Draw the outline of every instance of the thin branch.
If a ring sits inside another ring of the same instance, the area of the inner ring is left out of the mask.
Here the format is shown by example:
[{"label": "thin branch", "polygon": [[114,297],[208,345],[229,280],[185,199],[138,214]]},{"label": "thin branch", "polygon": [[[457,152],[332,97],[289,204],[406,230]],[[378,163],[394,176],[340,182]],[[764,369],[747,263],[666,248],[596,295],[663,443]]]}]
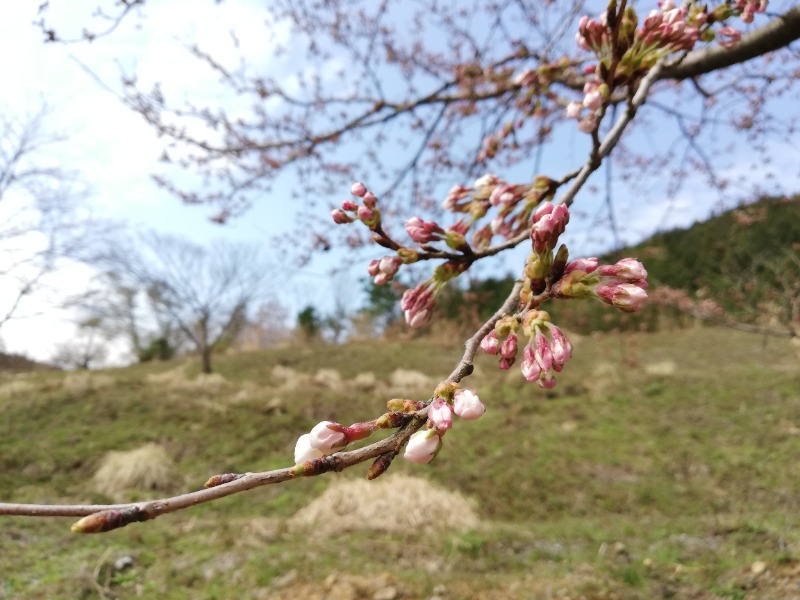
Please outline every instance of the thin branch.
[{"label": "thin branch", "polygon": [[[306,476],[315,476],[331,471],[338,472],[362,462],[388,454],[398,454],[411,436],[426,423],[427,406],[415,412],[397,416],[406,422],[400,429],[388,437],[362,448],[308,461],[300,465],[264,472],[225,476],[235,479],[226,483],[182,495],[137,503],[101,505],[55,505],[0,503],[0,515],[39,517],[85,517],[96,514],[99,519],[112,522],[113,526],[95,531],[105,531],[135,522],[151,520],[161,515],[177,511],[266,485],[280,483]],[[500,318],[513,311],[518,303],[522,283],[518,281],[500,309],[467,340],[462,358],[447,380],[457,383],[473,372],[473,361],[481,340],[492,329]]]}]

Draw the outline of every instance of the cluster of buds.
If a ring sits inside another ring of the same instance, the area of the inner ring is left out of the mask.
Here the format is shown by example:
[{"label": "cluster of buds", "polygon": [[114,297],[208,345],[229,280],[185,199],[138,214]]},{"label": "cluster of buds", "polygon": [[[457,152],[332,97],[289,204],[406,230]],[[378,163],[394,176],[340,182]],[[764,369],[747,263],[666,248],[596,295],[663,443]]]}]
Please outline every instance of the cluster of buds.
[{"label": "cluster of buds", "polygon": [[552,287],[553,296],[557,298],[593,298],[626,312],[633,312],[639,309],[647,299],[647,272],[642,264],[634,258],[625,258],[612,265],[599,265],[597,258],[586,258],[570,262],[566,265],[563,276]]},{"label": "cluster of buds", "polygon": [[[598,63],[587,68],[586,75],[594,74],[594,78],[585,84],[582,101],[571,101],[566,108],[566,116],[578,120],[580,130],[589,134],[596,129],[603,105],[618,87],[634,82],[655,65],[658,60],[672,53],[689,51],[700,41],[709,42],[717,38],[724,47],[735,45],[742,38],[739,31],[724,23],[729,17],[738,15],[747,23],[752,22],[755,13],[765,12],[768,0],[729,0],[710,11],[706,5],[692,2],[679,6],[672,0],[661,0],[658,8],[649,12],[641,24],[634,9],[629,6],[618,15],[615,1],[595,19],[585,15],[580,19],[576,39],[578,46],[597,55]],[[723,24],[715,33],[710,27],[717,22]],[[588,114],[584,116],[584,109],[588,109]]]},{"label": "cluster of buds", "polygon": [[[572,346],[565,334],[560,329],[550,322],[550,317],[547,312],[539,310],[531,310],[526,312],[522,318],[511,316],[500,319],[493,330],[482,340],[480,347],[486,353],[499,356],[499,365],[501,369],[507,370],[515,363],[518,352],[518,330],[529,340],[523,351],[523,359],[519,367],[526,380],[537,383],[542,388],[550,389],[556,385],[555,372],[560,372],[572,355]],[[551,335],[549,340],[545,334]]]},{"label": "cluster of buds", "polygon": [[363,183],[357,182],[351,186],[351,194],[362,199],[363,204],[360,205],[352,200],[347,200],[343,201],[340,208],[332,210],[331,214],[332,218],[336,224],[347,224],[359,219],[362,222],[370,229],[374,231],[380,227],[381,214],[377,206],[377,197],[365,187]]},{"label": "cluster of buds", "polygon": [[502,148],[505,141],[514,130],[514,124],[510,123],[506,123],[498,132],[491,134],[484,138],[481,149],[477,158],[478,162],[483,162],[495,156]]},{"label": "cluster of buds", "polygon": [[413,288],[406,290],[401,298],[400,306],[407,324],[413,328],[421,327],[430,321],[436,302],[436,296],[449,281],[461,274],[466,267],[463,263],[446,262],[436,268],[431,278]]},{"label": "cluster of buds", "polygon": [[410,437],[403,456],[408,461],[420,464],[427,464],[435,458],[442,446],[442,440],[446,432],[453,426],[453,414],[465,420],[476,420],[484,414],[485,408],[478,396],[474,391],[466,389],[458,389],[454,383],[444,383],[437,388],[435,398],[428,408],[428,420],[425,429],[415,433]]},{"label": "cluster of buds", "polygon": [[[600,112],[609,95],[609,89],[607,85],[596,80],[590,80],[585,83],[583,91],[584,97],[582,101],[573,101],[568,104],[566,108],[566,114],[567,118],[578,120],[578,129],[585,133],[590,133],[596,129]],[[584,109],[588,109],[588,113],[584,114]],[[593,66],[589,72],[593,72]]]},{"label": "cluster of buds", "polygon": [[739,11],[740,18],[746,23],[750,23],[753,21],[755,13],[764,13],[768,5],[768,0],[736,0],[735,5],[736,10]]},{"label": "cluster of buds", "polygon": [[377,285],[384,285],[392,280],[403,263],[403,259],[398,256],[387,256],[377,260],[372,260],[369,264],[367,270],[369,275],[373,278],[373,282]]},{"label": "cluster of buds", "polygon": [[[536,382],[541,388],[552,389],[557,383],[553,372],[561,372],[567,361],[572,357],[572,345],[561,329],[551,323],[550,316],[546,311],[533,310],[526,313],[522,323],[522,328],[529,340],[523,352],[523,358],[520,368],[523,375],[528,382]],[[551,339],[546,338],[545,333],[549,333]]]}]

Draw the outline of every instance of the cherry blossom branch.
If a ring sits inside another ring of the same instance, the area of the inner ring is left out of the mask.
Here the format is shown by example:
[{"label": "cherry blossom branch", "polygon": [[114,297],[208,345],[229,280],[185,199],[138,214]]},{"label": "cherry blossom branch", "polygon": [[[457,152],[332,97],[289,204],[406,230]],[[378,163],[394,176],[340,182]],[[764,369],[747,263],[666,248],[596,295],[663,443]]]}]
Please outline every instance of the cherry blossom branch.
[{"label": "cherry blossom branch", "polygon": [[[0,503],[0,515],[38,517],[89,517],[78,521],[72,529],[79,532],[103,532],[122,527],[130,523],[151,520],[162,515],[174,512],[267,485],[280,483],[303,477],[320,475],[332,471],[338,472],[371,459],[398,454],[411,436],[425,424],[428,410],[427,406],[399,418],[405,422],[395,433],[384,439],[355,450],[340,452],[299,465],[263,472],[218,475],[208,480],[206,489],[170,497],[141,502],[120,504],[60,505]],[[522,283],[518,282],[498,311],[488,320],[466,341],[463,356],[446,381],[457,383],[472,373],[474,358],[481,341],[501,317],[513,311],[519,300],[519,294]]]}]

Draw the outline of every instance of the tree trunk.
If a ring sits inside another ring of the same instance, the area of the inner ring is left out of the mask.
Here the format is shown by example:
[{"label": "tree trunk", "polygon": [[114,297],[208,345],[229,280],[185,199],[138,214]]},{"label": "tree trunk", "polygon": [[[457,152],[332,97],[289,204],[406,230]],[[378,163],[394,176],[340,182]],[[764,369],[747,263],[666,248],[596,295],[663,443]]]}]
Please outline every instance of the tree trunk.
[{"label": "tree trunk", "polygon": [[204,347],[201,351],[202,373],[208,374],[212,373],[212,363],[211,359],[212,349],[211,347]]}]

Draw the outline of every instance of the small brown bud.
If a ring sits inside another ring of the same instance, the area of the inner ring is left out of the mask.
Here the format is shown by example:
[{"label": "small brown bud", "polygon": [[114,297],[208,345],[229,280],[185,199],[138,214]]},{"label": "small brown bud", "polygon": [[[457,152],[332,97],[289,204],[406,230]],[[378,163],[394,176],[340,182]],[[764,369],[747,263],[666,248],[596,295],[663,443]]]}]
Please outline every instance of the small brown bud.
[{"label": "small brown bud", "polygon": [[243,477],[243,474],[229,473],[219,474],[213,476],[205,482],[204,487],[209,488],[215,487],[224,484],[229,483]]}]

